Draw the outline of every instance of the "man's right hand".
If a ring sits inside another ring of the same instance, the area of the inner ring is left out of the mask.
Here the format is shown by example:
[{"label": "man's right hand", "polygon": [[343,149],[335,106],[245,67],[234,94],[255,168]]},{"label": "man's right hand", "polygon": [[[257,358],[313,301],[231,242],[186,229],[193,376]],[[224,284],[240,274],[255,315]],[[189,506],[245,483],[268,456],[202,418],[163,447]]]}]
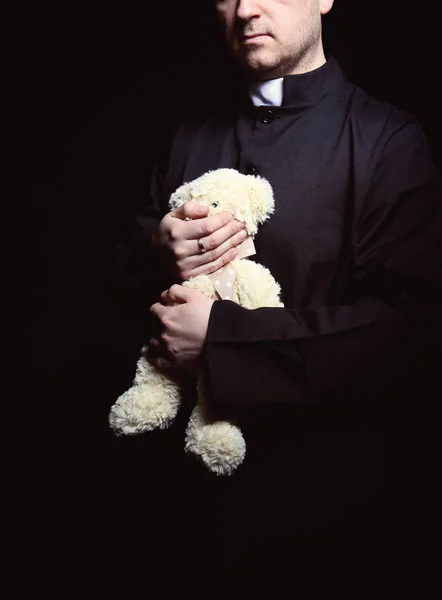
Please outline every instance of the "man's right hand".
[{"label": "man's right hand", "polygon": [[[230,213],[224,212],[209,216],[209,207],[200,205],[190,200],[177,209],[170,212],[163,218],[154,233],[152,239],[152,245],[160,255],[166,266],[172,274],[183,280],[200,275],[214,272],[234,259],[238,253],[236,248],[247,236],[244,223],[235,220]],[[199,246],[198,239],[206,251],[202,252]]]}]

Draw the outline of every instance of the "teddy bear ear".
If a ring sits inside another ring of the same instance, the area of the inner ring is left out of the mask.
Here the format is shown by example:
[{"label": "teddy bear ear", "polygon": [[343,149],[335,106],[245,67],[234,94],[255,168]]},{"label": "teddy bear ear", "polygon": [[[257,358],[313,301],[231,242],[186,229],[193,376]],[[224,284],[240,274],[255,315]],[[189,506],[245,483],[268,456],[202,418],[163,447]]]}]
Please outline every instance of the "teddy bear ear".
[{"label": "teddy bear ear", "polygon": [[171,210],[176,209],[181,206],[187,201],[189,200],[189,189],[191,184],[192,183],[188,182],[183,184],[172,193],[169,199],[169,207]]},{"label": "teddy bear ear", "polygon": [[254,175],[247,175],[246,177],[251,179],[248,183],[249,195],[251,203],[250,208],[252,219],[256,224],[256,225],[264,223],[274,211],[274,199],[272,187],[268,180],[262,177]]},{"label": "teddy bear ear", "polygon": [[175,190],[171,195],[169,199],[169,208],[172,210],[184,204],[186,196],[186,188],[188,184],[185,183]]}]

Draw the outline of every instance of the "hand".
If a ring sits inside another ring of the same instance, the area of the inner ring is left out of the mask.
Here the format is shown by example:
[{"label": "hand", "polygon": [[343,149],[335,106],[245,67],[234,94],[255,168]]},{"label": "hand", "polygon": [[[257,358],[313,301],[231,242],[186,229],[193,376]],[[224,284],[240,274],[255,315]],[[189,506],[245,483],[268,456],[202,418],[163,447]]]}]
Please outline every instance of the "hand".
[{"label": "hand", "polygon": [[162,301],[166,303],[178,303],[172,306],[166,306],[161,303],[156,303],[150,307],[151,314],[160,322],[162,329],[160,339],[154,337],[149,340],[149,353],[147,357],[150,363],[161,368],[178,368],[191,373],[197,373],[201,368],[201,356],[205,343],[210,313],[214,300],[194,290],[176,284],[161,294]]},{"label": "hand", "polygon": [[[209,207],[200,205],[190,200],[177,209],[172,211],[164,217],[155,231],[152,238],[152,245],[158,251],[166,266],[172,274],[183,280],[187,280],[198,275],[212,273],[230,262],[237,256],[238,252],[236,248],[247,236],[244,223],[235,220],[230,213],[224,212],[209,216]],[[206,252],[202,254],[197,241],[201,240]]]}]

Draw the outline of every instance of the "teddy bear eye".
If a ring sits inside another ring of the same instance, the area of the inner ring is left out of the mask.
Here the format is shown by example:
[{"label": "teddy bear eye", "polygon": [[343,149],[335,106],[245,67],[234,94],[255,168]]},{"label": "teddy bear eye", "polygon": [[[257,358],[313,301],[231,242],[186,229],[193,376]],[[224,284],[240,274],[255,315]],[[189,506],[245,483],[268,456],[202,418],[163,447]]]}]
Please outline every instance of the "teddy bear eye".
[{"label": "teddy bear eye", "polygon": [[214,202],[210,205],[214,208],[218,207],[219,203],[218,202]]}]

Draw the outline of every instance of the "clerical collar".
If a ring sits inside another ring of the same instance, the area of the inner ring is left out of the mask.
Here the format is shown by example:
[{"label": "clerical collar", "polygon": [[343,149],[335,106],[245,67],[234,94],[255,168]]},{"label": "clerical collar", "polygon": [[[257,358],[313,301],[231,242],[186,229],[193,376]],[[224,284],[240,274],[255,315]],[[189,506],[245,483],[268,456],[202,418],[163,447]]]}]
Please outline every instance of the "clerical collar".
[{"label": "clerical collar", "polygon": [[301,74],[288,75],[284,77],[263,82],[247,83],[249,104],[256,106],[265,105],[280,106],[296,112],[305,110],[319,103],[325,95],[333,91],[346,80],[344,73],[334,57],[330,55],[322,66],[312,71]]},{"label": "clerical collar", "polygon": [[249,95],[255,107],[263,105],[268,106],[279,106],[282,104],[283,94],[283,77],[262,82],[249,82],[248,85]]}]

